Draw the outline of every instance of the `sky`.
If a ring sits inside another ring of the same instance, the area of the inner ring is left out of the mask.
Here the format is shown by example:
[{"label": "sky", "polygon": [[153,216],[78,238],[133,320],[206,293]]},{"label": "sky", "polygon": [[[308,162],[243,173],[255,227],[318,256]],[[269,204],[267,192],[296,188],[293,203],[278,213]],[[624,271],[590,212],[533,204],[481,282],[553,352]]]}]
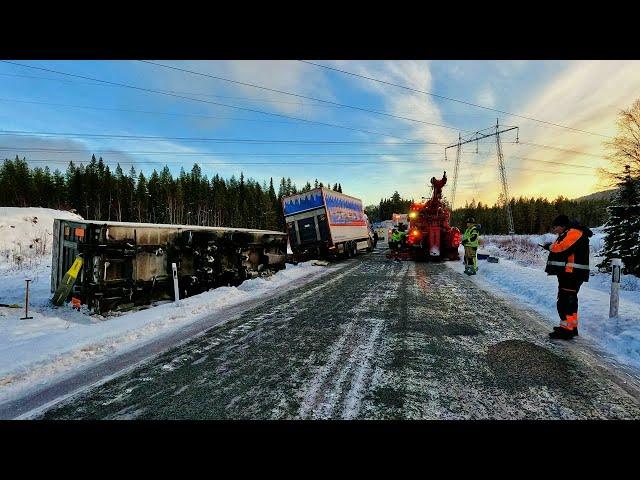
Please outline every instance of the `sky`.
[{"label": "sky", "polygon": [[[398,191],[402,197],[417,199],[430,195],[429,179],[446,171],[450,180],[444,193],[451,201],[456,148],[444,149],[477,131],[519,127],[500,135],[510,196],[576,197],[610,188],[597,169],[608,166],[604,142],[616,133],[616,116],[640,96],[640,63],[636,61],[308,61],[375,79],[379,82],[299,61],[180,61],[160,60],[138,61],[37,61],[11,60],[0,62],[0,158],[26,157],[30,165],[65,170],[69,161],[88,163],[93,152],[114,169],[118,161],[126,172],[133,166],[147,175],[167,164],[174,175],[198,162],[206,176],[239,177],[240,173],[259,181],[289,177],[301,188],[306,182],[341,183],[343,192],[362,199],[365,205],[374,204]],[[501,191],[495,136],[462,146],[454,206],[473,200],[494,204]]]}]

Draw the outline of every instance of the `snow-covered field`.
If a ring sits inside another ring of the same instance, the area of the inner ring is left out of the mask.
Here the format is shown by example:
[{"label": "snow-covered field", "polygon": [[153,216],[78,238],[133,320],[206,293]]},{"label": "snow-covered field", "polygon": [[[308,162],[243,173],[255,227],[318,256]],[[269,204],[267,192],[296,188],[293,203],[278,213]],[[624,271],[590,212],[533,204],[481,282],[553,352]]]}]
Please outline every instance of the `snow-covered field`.
[{"label": "snow-covered field", "polygon": [[[558,325],[559,319],[556,309],[557,281],[554,276],[549,276],[543,271],[548,253],[536,245],[555,240],[555,234],[541,235],[516,235],[512,241],[510,236],[482,236],[479,253],[489,253],[500,258],[499,263],[490,263],[480,260],[478,274],[469,278],[483,288],[534,309],[548,319],[550,325]],[[619,361],[640,371],[640,279],[633,276],[622,276],[621,283],[619,314],[617,318],[609,318],[609,297],[611,282],[611,274],[598,272],[594,267],[601,259],[596,255],[603,243],[603,234],[601,228],[596,228],[590,242],[591,248],[590,262],[592,270],[589,282],[583,284],[579,293],[579,323],[580,335],[613,356]],[[460,272],[464,270],[462,263],[448,262],[448,266]]]},{"label": "snow-covered field", "polygon": [[[80,218],[68,213],[45,209],[3,209],[0,230],[7,254],[0,263],[0,304],[19,304],[21,308],[0,307],[0,401],[16,396],[33,386],[49,382],[55,377],[166,334],[216,311],[260,296],[266,293],[293,287],[298,279],[312,275],[320,275],[327,270],[307,262],[295,266],[288,264],[286,269],[270,277],[248,280],[238,287],[222,287],[180,301],[180,306],[166,302],[151,308],[123,314],[106,316],[90,315],[88,311],[77,312],[66,306],[58,308],[50,305],[50,285],[51,241],[45,253],[30,253],[29,260],[16,263],[14,253],[29,250],[29,238],[51,238],[53,217]],[[29,312],[33,319],[20,320],[24,313],[25,278],[31,278]],[[33,221],[34,216],[38,216],[36,225]]]}]

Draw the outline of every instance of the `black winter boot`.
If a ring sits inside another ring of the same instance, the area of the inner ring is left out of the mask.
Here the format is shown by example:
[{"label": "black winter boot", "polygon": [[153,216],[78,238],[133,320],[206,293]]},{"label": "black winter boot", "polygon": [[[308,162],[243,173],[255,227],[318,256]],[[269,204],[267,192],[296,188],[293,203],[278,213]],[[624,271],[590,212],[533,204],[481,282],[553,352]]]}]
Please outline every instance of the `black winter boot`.
[{"label": "black winter boot", "polygon": [[573,337],[577,335],[577,330],[570,330],[560,327],[556,327],[553,332],[549,333],[549,337],[552,339],[556,339],[569,340],[573,338]]},{"label": "black winter boot", "polygon": [[[575,329],[571,330],[574,336],[578,336],[579,335],[577,326]],[[554,331],[563,330],[567,330],[561,327],[555,326],[557,327],[553,327]]]}]

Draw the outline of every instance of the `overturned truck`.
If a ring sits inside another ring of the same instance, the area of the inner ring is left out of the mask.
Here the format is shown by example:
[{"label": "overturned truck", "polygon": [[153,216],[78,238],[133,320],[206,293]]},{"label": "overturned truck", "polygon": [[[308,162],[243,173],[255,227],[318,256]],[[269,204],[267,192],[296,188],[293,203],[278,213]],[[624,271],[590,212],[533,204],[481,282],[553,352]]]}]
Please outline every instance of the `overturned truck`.
[{"label": "overturned truck", "polygon": [[54,220],[51,289],[54,303],[61,304],[72,299],[75,305],[84,304],[97,313],[147,304],[154,300],[174,299],[172,264],[176,264],[180,298],[189,296],[223,285],[238,285],[247,279],[270,274],[285,268],[286,233],[273,231],[235,228],[92,221]]}]

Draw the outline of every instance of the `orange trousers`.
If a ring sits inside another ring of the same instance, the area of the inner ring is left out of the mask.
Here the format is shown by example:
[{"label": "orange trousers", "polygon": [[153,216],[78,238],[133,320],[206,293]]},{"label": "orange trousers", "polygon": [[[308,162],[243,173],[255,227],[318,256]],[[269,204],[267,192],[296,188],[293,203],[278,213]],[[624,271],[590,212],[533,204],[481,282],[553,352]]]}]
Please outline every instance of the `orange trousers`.
[{"label": "orange trousers", "polygon": [[560,327],[570,330],[578,328],[578,294],[582,281],[578,279],[573,275],[558,275],[558,286],[557,309],[560,319]]}]

